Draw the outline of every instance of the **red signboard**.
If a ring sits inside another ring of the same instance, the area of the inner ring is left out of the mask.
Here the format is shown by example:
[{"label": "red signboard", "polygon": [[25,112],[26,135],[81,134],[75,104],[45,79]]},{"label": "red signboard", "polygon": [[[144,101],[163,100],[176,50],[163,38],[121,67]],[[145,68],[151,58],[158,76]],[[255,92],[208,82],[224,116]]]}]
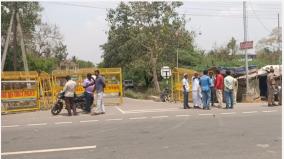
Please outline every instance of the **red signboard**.
[{"label": "red signboard", "polygon": [[252,49],[253,47],[253,41],[244,41],[246,42],[241,42],[240,45],[240,49]]},{"label": "red signboard", "polygon": [[36,90],[15,90],[5,91],[5,90],[1,92],[1,98],[3,99],[7,99],[22,98],[36,98]]}]

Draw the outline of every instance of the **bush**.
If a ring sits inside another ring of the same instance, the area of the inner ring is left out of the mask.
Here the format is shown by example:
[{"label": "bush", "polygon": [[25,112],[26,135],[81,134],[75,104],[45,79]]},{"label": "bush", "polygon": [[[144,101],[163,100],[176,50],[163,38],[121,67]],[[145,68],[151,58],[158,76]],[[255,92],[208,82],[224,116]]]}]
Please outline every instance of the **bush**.
[{"label": "bush", "polygon": [[147,95],[143,93],[139,92],[136,92],[132,90],[128,89],[126,91],[125,89],[124,95],[127,97],[137,99],[146,99],[147,97]]}]

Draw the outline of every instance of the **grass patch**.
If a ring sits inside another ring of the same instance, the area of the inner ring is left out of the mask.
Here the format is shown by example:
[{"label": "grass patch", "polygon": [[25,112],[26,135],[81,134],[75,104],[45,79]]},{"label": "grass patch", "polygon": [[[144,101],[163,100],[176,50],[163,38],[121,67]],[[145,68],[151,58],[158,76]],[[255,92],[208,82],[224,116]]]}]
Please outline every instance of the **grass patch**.
[{"label": "grass patch", "polygon": [[155,95],[157,96],[158,95],[153,92],[155,92],[154,89],[150,88],[149,89],[142,91],[140,89],[140,91],[129,89],[125,90],[124,92],[124,96],[131,98],[138,99],[151,99],[148,97],[152,96],[156,96]]}]

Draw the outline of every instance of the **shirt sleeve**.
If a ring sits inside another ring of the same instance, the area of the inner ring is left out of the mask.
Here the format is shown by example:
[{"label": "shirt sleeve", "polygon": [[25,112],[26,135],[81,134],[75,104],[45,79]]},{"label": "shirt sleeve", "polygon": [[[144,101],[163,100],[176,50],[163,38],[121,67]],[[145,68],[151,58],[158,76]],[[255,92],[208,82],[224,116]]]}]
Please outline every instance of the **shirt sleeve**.
[{"label": "shirt sleeve", "polygon": [[63,91],[64,93],[66,90],[68,85],[68,81],[64,86]]},{"label": "shirt sleeve", "polygon": [[86,87],[86,83],[87,84],[85,79],[82,84],[83,87]]}]

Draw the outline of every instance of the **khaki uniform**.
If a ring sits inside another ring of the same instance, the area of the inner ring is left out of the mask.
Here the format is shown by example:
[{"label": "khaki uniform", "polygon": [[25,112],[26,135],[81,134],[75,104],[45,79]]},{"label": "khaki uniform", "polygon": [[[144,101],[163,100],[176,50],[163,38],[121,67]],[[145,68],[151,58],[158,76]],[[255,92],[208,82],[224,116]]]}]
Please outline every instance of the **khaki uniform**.
[{"label": "khaki uniform", "polygon": [[276,84],[275,77],[274,73],[269,73],[267,76],[267,80],[268,96],[268,105],[275,105],[274,97],[274,93],[276,90]]}]

